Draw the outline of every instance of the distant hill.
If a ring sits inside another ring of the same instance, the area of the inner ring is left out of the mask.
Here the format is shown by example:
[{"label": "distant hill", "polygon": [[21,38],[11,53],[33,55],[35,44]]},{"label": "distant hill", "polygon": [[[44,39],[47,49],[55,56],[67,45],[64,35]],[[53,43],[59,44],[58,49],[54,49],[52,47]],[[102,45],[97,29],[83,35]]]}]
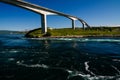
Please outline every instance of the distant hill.
[{"label": "distant hill", "polygon": [[4,30],[0,30],[0,34],[19,34],[17,33],[21,34],[19,33],[24,34],[27,32],[21,31],[16,31]]}]

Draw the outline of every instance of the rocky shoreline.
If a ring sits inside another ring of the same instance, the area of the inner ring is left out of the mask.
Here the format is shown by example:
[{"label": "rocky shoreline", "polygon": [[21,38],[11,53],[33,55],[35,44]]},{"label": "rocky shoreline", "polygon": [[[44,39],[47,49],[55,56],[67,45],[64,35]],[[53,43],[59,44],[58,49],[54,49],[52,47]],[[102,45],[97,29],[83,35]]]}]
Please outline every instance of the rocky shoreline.
[{"label": "rocky shoreline", "polygon": [[[41,37],[30,37],[31,38],[81,38],[94,37],[120,37],[120,35],[81,35],[79,36],[53,36]],[[29,37],[28,37],[28,38],[29,38]]]}]

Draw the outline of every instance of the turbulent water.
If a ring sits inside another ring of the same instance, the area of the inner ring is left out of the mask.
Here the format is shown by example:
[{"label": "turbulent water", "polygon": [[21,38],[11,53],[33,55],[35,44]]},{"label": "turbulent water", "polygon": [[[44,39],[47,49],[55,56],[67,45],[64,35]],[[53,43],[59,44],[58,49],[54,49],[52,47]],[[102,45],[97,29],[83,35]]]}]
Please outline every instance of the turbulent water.
[{"label": "turbulent water", "polygon": [[120,38],[57,38],[47,39],[43,38],[39,39],[30,39],[24,38],[24,36],[20,34],[1,34],[0,37],[0,80],[120,80]]}]

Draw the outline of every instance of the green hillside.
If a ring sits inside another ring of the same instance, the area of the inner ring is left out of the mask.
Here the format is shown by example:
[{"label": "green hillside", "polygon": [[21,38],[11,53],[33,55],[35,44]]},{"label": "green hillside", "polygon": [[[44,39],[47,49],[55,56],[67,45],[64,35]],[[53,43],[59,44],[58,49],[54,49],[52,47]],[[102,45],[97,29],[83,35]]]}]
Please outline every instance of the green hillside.
[{"label": "green hillside", "polygon": [[70,28],[55,29],[48,29],[48,32],[46,34],[42,34],[41,29],[40,28],[29,31],[25,36],[31,38],[47,37],[59,37],[63,36],[68,37],[73,36],[71,37],[78,36],[84,36],[82,37],[87,36],[120,36],[120,27],[94,27],[87,29],[83,30],[82,28],[78,28],[74,30]]}]

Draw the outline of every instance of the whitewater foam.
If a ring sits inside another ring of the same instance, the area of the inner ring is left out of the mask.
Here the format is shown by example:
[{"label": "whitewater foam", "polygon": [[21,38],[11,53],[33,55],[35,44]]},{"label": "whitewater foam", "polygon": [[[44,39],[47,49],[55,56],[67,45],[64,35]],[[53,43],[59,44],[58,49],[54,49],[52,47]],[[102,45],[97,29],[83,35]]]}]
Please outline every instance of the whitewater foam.
[{"label": "whitewater foam", "polygon": [[87,70],[90,74],[95,75],[92,71],[89,70],[89,66],[88,63],[90,62],[86,62],[84,63],[85,65],[86,72]]},{"label": "whitewater foam", "polygon": [[20,51],[14,50],[10,50],[9,53],[16,53]]},{"label": "whitewater foam", "polygon": [[120,62],[120,60],[117,59],[113,59],[113,61],[115,61]]},{"label": "whitewater foam", "polygon": [[92,76],[89,74],[85,74],[81,72],[77,71],[66,70],[69,74],[68,79],[67,77],[68,80],[73,77],[79,76],[86,80],[106,80],[113,79],[111,80],[115,79],[113,80],[119,80],[119,77],[118,79],[119,75],[117,76],[108,76],[96,75]]},{"label": "whitewater foam", "polygon": [[87,42],[91,41],[102,42],[120,42],[120,39],[110,39],[112,38],[108,39],[96,38],[97,39],[87,38],[33,38],[31,39],[40,40],[55,40],[68,41],[74,41]]},{"label": "whitewater foam", "polygon": [[7,59],[10,61],[14,61],[16,59],[12,58]]},{"label": "whitewater foam", "polygon": [[112,66],[119,74],[120,76],[120,71],[116,68],[118,67],[116,67],[112,65]]},{"label": "whitewater foam", "polygon": [[17,63],[16,61],[17,65],[28,67],[38,67],[45,68],[49,68],[47,65],[43,64],[31,64],[33,65],[24,64],[23,62],[17,61]]}]

